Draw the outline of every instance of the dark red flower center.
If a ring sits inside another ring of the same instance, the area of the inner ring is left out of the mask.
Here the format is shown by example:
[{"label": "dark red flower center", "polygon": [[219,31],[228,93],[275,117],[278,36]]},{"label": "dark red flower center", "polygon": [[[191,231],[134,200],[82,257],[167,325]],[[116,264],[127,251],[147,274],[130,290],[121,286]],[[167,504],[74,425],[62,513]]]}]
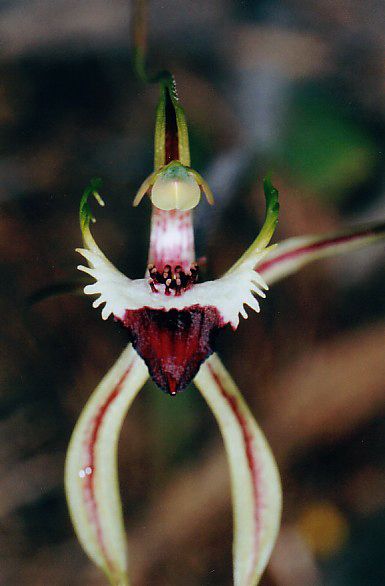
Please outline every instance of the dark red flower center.
[{"label": "dark red flower center", "polygon": [[200,366],[212,353],[216,335],[223,324],[222,319],[217,309],[211,306],[203,307],[197,305],[181,310],[172,309],[167,311],[160,309],[142,308],[138,310],[127,310],[123,320],[124,326],[128,329],[131,341],[136,350],[146,363],[152,378],[161,389],[172,395],[185,389],[197,373]]}]

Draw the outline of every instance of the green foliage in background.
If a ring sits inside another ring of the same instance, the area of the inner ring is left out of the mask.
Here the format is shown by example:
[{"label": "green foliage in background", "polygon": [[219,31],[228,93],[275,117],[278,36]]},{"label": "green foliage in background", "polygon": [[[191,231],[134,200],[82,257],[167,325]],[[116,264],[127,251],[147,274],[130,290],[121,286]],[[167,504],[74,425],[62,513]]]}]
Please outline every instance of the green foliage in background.
[{"label": "green foliage in background", "polygon": [[330,200],[343,200],[349,196],[349,190],[367,179],[373,171],[376,159],[376,142],[365,127],[362,120],[359,122],[354,119],[354,114],[347,104],[343,104],[334,94],[307,85],[295,93],[290,108],[283,139],[281,155],[294,178],[323,198]]}]

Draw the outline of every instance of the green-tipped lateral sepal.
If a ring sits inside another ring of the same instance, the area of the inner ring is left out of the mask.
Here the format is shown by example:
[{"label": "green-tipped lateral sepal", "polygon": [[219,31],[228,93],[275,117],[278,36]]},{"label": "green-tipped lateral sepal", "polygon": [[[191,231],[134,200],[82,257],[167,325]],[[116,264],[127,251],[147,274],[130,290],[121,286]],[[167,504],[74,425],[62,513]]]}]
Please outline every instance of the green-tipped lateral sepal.
[{"label": "green-tipped lateral sepal", "polygon": [[267,247],[274,233],[278,223],[279,211],[279,194],[277,189],[272,184],[270,175],[263,179],[263,182],[265,199],[266,203],[266,210],[264,224],[254,244],[256,244],[258,248],[263,249]]},{"label": "green-tipped lateral sepal", "polygon": [[162,167],[150,175],[143,183],[139,189],[132,205],[137,206],[146,194],[148,194],[154,206],[163,210],[179,210],[183,211],[192,209],[198,205],[202,192],[206,197],[207,201],[211,206],[214,202],[213,195],[208,185],[201,175],[194,170],[178,161],[171,161],[169,164]]},{"label": "green-tipped lateral sepal", "polygon": [[83,238],[83,241],[86,247],[96,252],[101,252],[90,232],[90,222],[95,223],[96,220],[92,212],[88,200],[91,195],[95,198],[99,205],[103,207],[105,203],[99,192],[102,185],[102,180],[99,178],[93,178],[88,186],[84,191],[80,202],[79,215],[80,226]]},{"label": "green-tipped lateral sepal", "polygon": [[253,267],[255,267],[256,263],[260,258],[260,253],[264,250],[268,250],[267,248],[273,236],[278,223],[279,211],[279,195],[278,191],[273,185],[270,176],[267,176],[263,181],[265,199],[266,203],[266,209],[264,223],[257,237],[251,245],[235,264],[231,268],[228,272],[230,272],[243,265]]}]

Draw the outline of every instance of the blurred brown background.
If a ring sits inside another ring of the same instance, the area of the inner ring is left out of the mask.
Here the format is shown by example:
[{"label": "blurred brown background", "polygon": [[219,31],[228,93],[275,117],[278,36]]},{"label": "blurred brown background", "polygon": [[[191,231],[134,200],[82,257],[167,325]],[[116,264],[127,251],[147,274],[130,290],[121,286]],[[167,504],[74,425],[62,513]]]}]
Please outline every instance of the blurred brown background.
[{"label": "blurred brown background", "polygon": [[[62,481],[65,450],[72,428],[88,396],[125,345],[125,333],[112,322],[104,323],[85,297],[61,295],[30,305],[27,298],[41,289],[77,279],[75,247],[81,242],[77,216],[80,193],[92,176],[102,176],[107,207],[97,210],[98,222],[95,232],[102,248],[129,276],[140,276],[145,268],[148,235],[149,205],[132,210],[131,198],[152,167],[152,136],[157,89],[144,87],[133,78],[130,62],[129,0],[3,0],[0,4],[0,256],[1,260],[0,515],[0,586],[105,584],[78,546],[67,515]],[[150,67],[167,66],[174,71],[190,123],[193,166],[207,178],[217,199],[215,209],[199,208],[196,217],[198,255],[208,255],[208,275],[219,275],[254,238],[263,216],[262,177],[270,169],[281,193],[281,219],[277,237],[332,230],[344,224],[385,218],[385,61],[384,4],[381,0],[235,1],[154,0],[151,4]],[[385,498],[384,436],[385,372],[385,257],[383,244],[364,251],[311,266],[272,289],[260,315],[242,322],[236,334],[227,331],[219,340],[219,350],[267,434],[280,465],[284,490],[284,514],[281,534],[263,584],[278,586],[379,586],[384,584]],[[231,512],[227,471],[222,445],[213,418],[193,387],[173,400],[149,384],[136,401],[125,424],[120,445],[120,474],[135,586],[226,586],[231,584]]]}]

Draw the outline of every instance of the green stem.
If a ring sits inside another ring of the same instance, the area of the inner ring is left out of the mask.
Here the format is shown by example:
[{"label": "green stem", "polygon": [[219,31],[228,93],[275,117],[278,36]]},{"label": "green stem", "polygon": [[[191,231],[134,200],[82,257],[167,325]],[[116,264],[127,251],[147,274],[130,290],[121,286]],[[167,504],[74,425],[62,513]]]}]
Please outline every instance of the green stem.
[{"label": "green stem", "polygon": [[156,83],[160,84],[160,97],[156,112],[154,155],[154,169],[156,170],[174,160],[179,160],[184,166],[190,166],[190,155],[187,123],[184,111],[180,104],[173,75],[169,71],[164,70],[153,76],[148,74],[146,65],[148,18],[148,6],[146,0],[136,0],[134,4],[133,23],[133,68],[136,75],[142,82],[150,84]]}]

